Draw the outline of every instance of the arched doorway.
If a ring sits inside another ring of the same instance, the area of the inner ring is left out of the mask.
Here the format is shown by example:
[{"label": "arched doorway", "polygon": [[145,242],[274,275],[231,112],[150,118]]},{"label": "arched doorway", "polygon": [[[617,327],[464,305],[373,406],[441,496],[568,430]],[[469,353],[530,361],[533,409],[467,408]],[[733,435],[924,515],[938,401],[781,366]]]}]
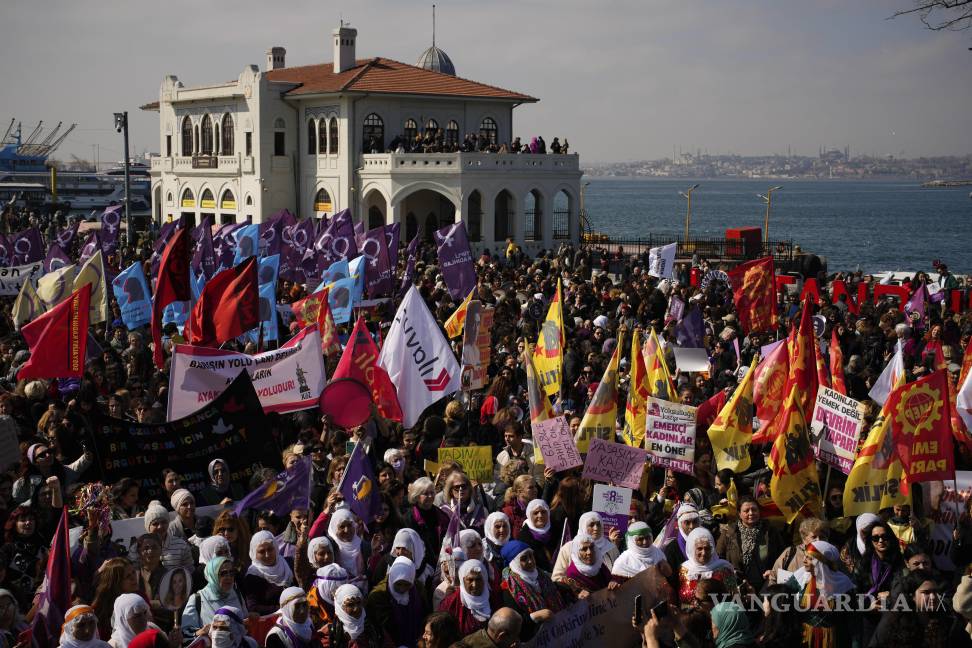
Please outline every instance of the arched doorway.
[{"label": "arched doorway", "polygon": [[435,189],[423,188],[415,191],[397,199],[399,213],[406,213],[405,221],[406,239],[410,240],[415,234],[420,233],[425,239],[431,239],[434,232],[447,224],[454,223],[456,219],[457,206],[443,193]]},{"label": "arched doorway", "polygon": [[314,210],[318,218],[322,218],[333,212],[333,207],[330,195],[326,189],[320,188],[315,195],[314,204]]},{"label": "arched doorway", "polygon": [[363,194],[363,199],[361,205],[362,214],[367,214],[367,220],[362,215],[362,220],[369,230],[385,225],[387,221],[386,216],[388,209],[386,200],[383,194],[377,189],[371,188],[369,191],[367,188]]},{"label": "arched doorway", "polygon": [[494,201],[494,241],[505,241],[506,239],[514,236],[514,220],[515,216],[514,207],[514,200],[512,195],[509,191],[504,189],[496,197]]},{"label": "arched doorway", "polygon": [[406,238],[409,242],[416,236],[418,229],[418,222],[414,212],[408,212],[406,216]]},{"label": "arched doorway", "polygon": [[371,206],[368,211],[368,229],[371,230],[383,226],[385,219],[384,215],[379,207],[375,206]]},{"label": "arched doorway", "polygon": [[572,196],[565,190],[561,190],[555,195],[554,199],[552,215],[552,237],[556,240],[561,240],[570,239],[571,235],[571,215],[573,204]]},{"label": "arched doorway", "polygon": [[543,196],[537,189],[533,189],[525,197],[523,212],[524,224],[524,239],[528,241],[542,241],[544,237],[543,234]]},{"label": "arched doorway", "polygon": [[439,223],[438,216],[433,212],[429,212],[426,216],[424,224],[423,238],[427,240],[433,240],[433,235],[439,228]]}]

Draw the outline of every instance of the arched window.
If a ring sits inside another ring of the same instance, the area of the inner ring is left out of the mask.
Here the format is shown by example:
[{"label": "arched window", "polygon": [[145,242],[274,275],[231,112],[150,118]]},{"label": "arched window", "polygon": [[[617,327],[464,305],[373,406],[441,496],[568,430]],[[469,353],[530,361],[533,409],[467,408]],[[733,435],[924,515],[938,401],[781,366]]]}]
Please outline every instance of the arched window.
[{"label": "arched window", "polygon": [[411,240],[416,236],[418,229],[418,225],[416,215],[412,212],[408,212],[406,216],[406,239]]},{"label": "arched window", "polygon": [[252,196],[248,195],[247,194],[245,201],[246,206],[251,206],[253,205],[253,201]]},{"label": "arched window", "polygon": [[542,195],[536,190],[531,190],[527,195],[525,199],[523,213],[524,221],[524,239],[531,241],[538,241],[543,239],[542,218],[543,205],[542,202]]},{"label": "arched window", "polygon": [[490,144],[496,145],[498,139],[498,132],[497,125],[494,119],[490,117],[485,117],[480,124],[479,138],[486,141]]},{"label": "arched window", "polygon": [[318,140],[317,123],[313,118],[307,121],[307,155],[314,155],[318,153]]},{"label": "arched window", "polygon": [[213,125],[210,117],[207,113],[203,118],[201,126],[201,137],[200,150],[202,155],[213,155],[213,150],[214,139],[213,136]]},{"label": "arched window", "polygon": [[329,213],[333,211],[333,208],[330,196],[326,189],[322,188],[318,190],[318,191],[315,197],[314,204],[314,211],[320,213]]},{"label": "arched window", "polygon": [[200,200],[200,208],[207,209],[216,209],[216,203],[213,194],[211,190],[207,188],[201,193]]},{"label": "arched window", "polygon": [[469,240],[473,242],[477,242],[481,240],[482,217],[482,194],[477,190],[471,193],[468,200],[468,208],[467,227]]},{"label": "arched window", "polygon": [[513,235],[513,224],[515,216],[513,198],[509,191],[503,190],[497,196],[494,203],[494,241],[504,241]]},{"label": "arched window", "polygon": [[318,155],[323,155],[327,154],[327,122],[326,118],[321,118],[317,123],[317,151]]},{"label": "arched window", "polygon": [[570,239],[570,217],[571,197],[566,191],[562,190],[555,195],[552,214],[552,233],[553,239]]},{"label": "arched window", "polygon": [[330,119],[328,123],[329,148],[328,153],[331,155],[337,155],[339,152],[338,125],[338,120],[336,116]]},{"label": "arched window", "polygon": [[219,208],[222,210],[235,210],[237,206],[236,200],[234,195],[231,190],[226,189],[223,193],[220,199]]},{"label": "arched window", "polygon": [[437,131],[439,127],[438,122],[434,119],[430,119],[426,123],[424,129],[425,133],[430,133],[434,135]]},{"label": "arched window", "polygon": [[166,205],[171,206],[173,203],[173,194],[169,191],[166,196]]},{"label": "arched window", "polygon": [[370,206],[368,213],[368,230],[373,229],[383,226],[385,220],[381,209],[377,206]]},{"label": "arched window", "polygon": [[456,148],[459,142],[459,124],[454,120],[450,120],[447,125],[445,132],[445,144],[450,150]]},{"label": "arched window", "polygon": [[417,134],[417,124],[415,120],[411,118],[405,119],[404,128],[404,132],[403,134],[405,139],[408,143],[412,143],[415,139]]},{"label": "arched window", "polygon": [[192,191],[189,187],[186,187],[183,192],[181,197],[180,206],[183,207],[194,208],[196,205],[194,195]]},{"label": "arched window", "polygon": [[362,137],[363,153],[379,153],[384,151],[384,129],[382,117],[374,113],[370,113],[365,119],[363,125]]},{"label": "arched window", "polygon": [[193,129],[190,117],[189,116],[185,116],[182,122],[181,135],[181,150],[182,156],[191,156],[193,152]]},{"label": "arched window", "polygon": [[221,134],[222,138],[221,147],[221,154],[229,156],[234,155],[235,151],[234,121],[231,115],[227,112],[222,119]]},{"label": "arched window", "polygon": [[221,154],[221,150],[217,148],[221,141],[220,136],[220,130],[218,122],[217,124],[214,124],[214,154],[218,155]]}]

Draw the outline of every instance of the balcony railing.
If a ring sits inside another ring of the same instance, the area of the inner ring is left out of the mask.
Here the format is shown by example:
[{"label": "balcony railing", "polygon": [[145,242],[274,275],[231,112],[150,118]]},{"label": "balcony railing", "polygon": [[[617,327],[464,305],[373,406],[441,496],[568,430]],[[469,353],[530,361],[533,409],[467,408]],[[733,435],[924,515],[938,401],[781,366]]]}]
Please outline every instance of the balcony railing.
[{"label": "balcony railing", "polygon": [[458,152],[454,153],[387,153],[362,155],[362,172],[443,173],[517,172],[548,173],[579,172],[579,156],[575,154],[564,155],[548,154],[506,154]]}]

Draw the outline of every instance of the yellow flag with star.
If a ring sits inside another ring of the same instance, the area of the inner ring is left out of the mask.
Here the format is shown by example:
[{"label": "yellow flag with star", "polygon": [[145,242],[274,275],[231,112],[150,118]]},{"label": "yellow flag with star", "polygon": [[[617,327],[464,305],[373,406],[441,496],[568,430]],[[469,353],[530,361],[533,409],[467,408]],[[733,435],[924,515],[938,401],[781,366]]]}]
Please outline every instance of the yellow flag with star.
[{"label": "yellow flag with star", "polygon": [[457,308],[453,314],[448,318],[444,324],[445,330],[449,338],[454,338],[459,336],[463,331],[468,307],[474,293],[473,289]]},{"label": "yellow flag with star", "polygon": [[639,329],[635,329],[632,340],[631,355],[630,380],[625,412],[625,419],[622,434],[622,440],[627,445],[635,447],[643,447],[646,425],[647,399],[651,394],[648,373],[641,350],[641,335]]},{"label": "yellow flag with star", "polygon": [[810,443],[808,427],[800,403],[802,396],[797,386],[790,391],[780,416],[784,417],[781,432],[774,441],[769,455],[767,463],[772,472],[770,487],[772,497],[787,523],[794,521],[803,508],[807,507],[816,514],[820,514],[822,501],[817,468],[814,453]]},{"label": "yellow flag with star", "polygon": [[618,371],[623,341],[619,333],[618,341],[610,360],[587,408],[575,438],[576,446],[581,453],[587,453],[591,439],[596,437],[614,443],[617,417],[618,399]]},{"label": "yellow flag with star", "polygon": [[537,371],[540,383],[544,391],[551,396],[559,393],[561,389],[563,358],[563,350],[565,339],[563,323],[561,283],[558,279],[557,289],[554,297],[550,304],[546,318],[541,324],[539,336],[534,351],[534,364]]},{"label": "yellow flag with star", "polygon": [[708,429],[708,436],[712,445],[715,461],[719,470],[730,469],[737,474],[749,469],[751,461],[749,451],[753,433],[753,408],[754,376],[758,357],[754,357],[751,365],[730,399],[722,409]]},{"label": "yellow flag with star", "polygon": [[649,339],[645,342],[642,353],[647,370],[650,396],[676,403],[680,402],[674,383],[671,376],[662,346],[653,328],[651,328]]}]

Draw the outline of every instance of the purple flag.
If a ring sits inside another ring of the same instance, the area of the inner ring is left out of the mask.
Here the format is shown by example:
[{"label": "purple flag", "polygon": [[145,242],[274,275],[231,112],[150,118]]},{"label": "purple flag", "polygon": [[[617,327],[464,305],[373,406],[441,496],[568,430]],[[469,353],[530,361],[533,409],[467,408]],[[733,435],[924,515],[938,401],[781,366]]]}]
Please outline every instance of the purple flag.
[{"label": "purple flag", "polygon": [[904,307],[905,312],[910,316],[912,320],[916,322],[916,328],[921,328],[921,323],[925,316],[926,294],[926,289],[924,284],[920,284],[906,303]]},{"label": "purple flag", "polygon": [[64,507],[58,524],[47,560],[47,565],[44,579],[38,591],[35,609],[36,613],[31,623],[32,646],[44,647],[57,645],[65,615],[71,604],[71,556],[69,540],[67,507]]},{"label": "purple flag", "polygon": [[312,246],[315,236],[316,225],[313,219],[308,218],[283,229],[283,242],[285,247],[281,255],[280,270],[280,276],[288,280],[300,282],[306,281],[303,262],[308,251],[313,253]]},{"label": "purple flag", "polygon": [[676,341],[679,346],[685,348],[703,348],[704,326],[701,310],[695,305],[689,311],[675,326]]},{"label": "purple flag", "polygon": [[367,232],[364,236],[360,250],[366,260],[365,269],[365,286],[368,295],[373,298],[385,295],[392,289],[391,271],[385,235],[385,227],[381,226]]},{"label": "purple flag", "polygon": [[676,502],[671,514],[665,524],[661,533],[655,538],[654,545],[658,547],[663,547],[673,540],[679,537],[678,528],[677,517],[680,506],[680,502]]},{"label": "purple flag", "polygon": [[282,234],[285,223],[281,214],[272,216],[269,220],[262,221],[259,225],[259,246],[260,256],[272,256],[280,253],[282,242]]},{"label": "purple flag", "polygon": [[294,466],[276,475],[272,481],[265,482],[237,503],[234,509],[235,514],[240,515],[244,510],[252,509],[263,511],[269,511],[278,516],[286,516],[294,509],[308,509],[310,505],[310,494],[312,479],[312,463],[309,457],[301,457]]},{"label": "purple flag", "polygon": [[6,235],[0,234],[0,267],[6,267],[11,265],[11,245]]},{"label": "purple flag", "polygon": [[196,244],[195,251],[192,258],[191,267],[197,275],[201,275],[208,279],[212,278],[216,272],[216,261],[213,241],[212,226],[212,216],[207,216],[200,225],[193,230],[192,237]]},{"label": "purple flag", "polygon": [[122,215],[122,205],[115,205],[105,209],[101,216],[101,249],[106,256],[117,252],[120,227]]},{"label": "purple flag", "polygon": [[318,259],[318,268],[322,271],[333,263],[342,259],[351,259],[358,256],[358,248],[355,241],[354,227],[350,210],[344,210],[334,216],[315,242],[315,249],[319,252]]},{"label": "purple flag", "polygon": [[400,300],[414,281],[417,251],[420,235],[415,235],[407,247],[407,259],[404,273],[398,296]]},{"label": "purple flag", "polygon": [[214,251],[216,258],[217,268],[229,268],[235,266],[234,261],[237,245],[236,236],[236,232],[246,226],[245,224],[227,224],[220,228],[214,236]]},{"label": "purple flag", "polygon": [[11,265],[17,266],[35,262],[44,259],[45,248],[40,231],[36,227],[32,227],[17,234],[12,238],[10,250],[12,252]]},{"label": "purple flag", "polygon": [[438,247],[439,266],[452,298],[456,300],[462,300],[476,287],[477,279],[472,256],[464,223],[460,222],[445,227],[435,232],[434,237]]},{"label": "purple flag", "polygon": [[462,526],[460,517],[458,513],[458,502],[454,499],[452,504],[446,507],[446,510],[449,520],[444,539],[448,539],[452,548],[460,548],[460,534]]},{"label": "purple flag", "polygon": [[99,234],[96,232],[92,232],[86,240],[80,254],[79,263],[81,266],[88,260],[96,254],[101,247]]},{"label": "purple flag", "polygon": [[352,512],[360,518],[365,524],[369,524],[381,511],[381,498],[371,461],[359,443],[356,443],[344,471],[339,490]]},{"label": "purple flag", "polygon": [[356,222],[353,226],[354,235],[356,244],[359,250],[363,247],[363,243],[365,238],[365,226],[363,222]]},{"label": "purple flag", "polygon": [[394,224],[384,226],[388,254],[389,266],[393,273],[397,268],[398,264],[400,241],[400,235],[401,223],[392,223]]},{"label": "purple flag", "polygon": [[65,252],[70,251],[78,232],[80,221],[76,221],[74,224],[64,228],[56,235],[54,243],[60,246]]},{"label": "purple flag", "polygon": [[50,248],[44,261],[43,269],[45,274],[71,264],[71,260],[58,244],[54,244]]}]

